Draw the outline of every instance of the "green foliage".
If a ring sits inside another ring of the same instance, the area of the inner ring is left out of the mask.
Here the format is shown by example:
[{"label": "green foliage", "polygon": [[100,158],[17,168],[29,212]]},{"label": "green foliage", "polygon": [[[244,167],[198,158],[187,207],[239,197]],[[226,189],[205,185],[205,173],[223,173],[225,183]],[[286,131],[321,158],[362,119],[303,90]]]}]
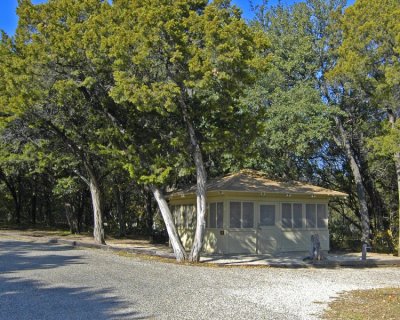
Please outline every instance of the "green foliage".
[{"label": "green foliage", "polygon": [[[141,180],[150,183],[160,183],[168,178],[168,173],[180,176],[185,173],[191,173],[193,165],[188,147],[189,139],[185,122],[190,121],[193,125],[203,151],[207,154],[227,152],[240,153],[244,149],[238,142],[253,136],[258,123],[254,120],[255,112],[239,102],[245,88],[256,77],[257,56],[259,46],[263,45],[262,37],[255,42],[256,35],[241,18],[238,9],[232,6],[226,1],[216,1],[209,4],[205,1],[175,1],[169,4],[162,1],[143,2],[139,1],[114,1],[112,8],[113,18],[116,24],[110,27],[115,28],[104,42],[110,49],[110,55],[113,59],[113,73],[115,84],[109,94],[118,104],[125,105],[130,119],[137,117],[144,118],[151,117],[151,128],[147,125],[143,128],[147,134],[145,140],[134,139],[141,145],[140,150],[141,166],[145,167]],[[131,173],[136,172],[131,164],[126,164]],[[137,132],[129,131],[130,136],[138,136]],[[128,123],[127,129],[134,128],[135,124]],[[189,114],[184,115],[184,108]]]},{"label": "green foliage", "polygon": [[265,138],[269,140],[268,144],[271,149],[282,149],[290,150],[295,156],[312,156],[312,153],[319,149],[324,138],[328,136],[331,129],[332,123],[331,116],[332,110],[327,108],[321,101],[318,92],[309,86],[297,86],[287,91],[275,92],[271,97],[271,106],[267,111],[266,129]]},{"label": "green foliage", "polygon": [[358,0],[355,4],[347,9],[343,18],[341,27],[343,30],[343,41],[338,51],[339,57],[338,64],[332,72],[332,77],[336,77],[355,82],[362,85],[361,88],[374,96],[378,105],[385,107],[399,104],[395,99],[400,81],[400,64],[399,60],[400,48],[400,27],[398,22],[400,18],[400,3],[396,0],[386,0],[378,3],[365,0]]},{"label": "green foliage", "polygon": [[[339,87],[351,97],[348,102],[348,108],[360,114],[363,118],[349,117],[348,121],[353,125],[349,129],[358,131],[354,146],[360,149],[360,161],[364,168],[364,178],[366,186],[370,185],[373,178],[375,194],[370,190],[371,211],[379,210],[378,217],[378,228],[387,228],[388,224],[392,229],[395,224],[394,218],[398,213],[398,196],[394,197],[393,190],[397,188],[396,183],[392,178],[396,172],[393,167],[387,159],[398,153],[399,149],[398,115],[399,109],[399,82],[400,78],[399,45],[400,41],[399,34],[400,2],[393,0],[383,1],[376,3],[364,0],[357,0],[354,5],[347,8],[340,22],[336,27],[342,35],[343,39],[335,52],[338,58],[335,66],[328,74],[330,81]],[[365,136],[369,149],[363,146],[363,140]],[[381,200],[377,201],[377,197],[385,200],[385,206],[380,205]],[[386,174],[382,175],[383,170]]]},{"label": "green foliage", "polygon": [[80,191],[81,187],[80,188],[80,183],[78,182],[76,177],[64,177],[59,179],[58,179],[56,184],[53,189],[53,193],[57,196],[64,197],[68,195],[76,193]]},{"label": "green foliage", "polygon": [[248,98],[244,101],[260,106],[265,109],[264,118],[260,119],[263,124],[263,131],[257,140],[254,146],[256,157],[253,153],[246,165],[261,168],[273,176],[277,176],[294,179],[314,179],[313,174],[317,169],[318,164],[312,163],[314,159],[321,158],[331,140],[331,135],[334,125],[334,116],[340,114],[340,110],[327,104],[321,97],[322,93],[320,88],[329,59],[325,51],[328,47],[328,41],[325,28],[332,22],[330,16],[340,9],[340,2],[334,1],[309,1],[305,3],[299,3],[289,7],[279,5],[268,10],[266,5],[259,7],[258,18],[253,24],[255,29],[262,28],[270,42],[269,51],[265,59],[269,61],[270,67],[259,77],[256,85],[248,91]]},{"label": "green foliage", "polygon": [[383,127],[381,132],[379,136],[375,136],[369,140],[369,147],[371,147],[378,156],[391,156],[395,153],[400,152],[400,119],[396,119],[398,120],[393,124],[386,122],[383,123]]},{"label": "green foliage", "polygon": [[[109,219],[117,220],[117,203],[132,213],[128,220],[131,225],[144,215],[145,195],[143,184],[184,185],[194,182],[193,144],[187,126],[192,125],[210,177],[248,166],[261,169],[276,177],[305,180],[348,192],[350,196],[346,206],[337,209],[356,225],[359,215],[353,177],[344,152],[337,140],[338,132],[335,120],[340,119],[363,175],[375,228],[384,232],[393,227],[397,215],[395,170],[390,157],[399,151],[399,121],[389,124],[382,112],[390,109],[398,117],[400,72],[399,4],[397,0],[385,0],[378,3],[360,0],[345,10],[343,0],[310,0],[289,6],[259,7],[258,20],[247,24],[241,17],[239,9],[224,0],[208,1],[204,0],[148,1],[130,0],[100,1],[52,0],[36,6],[28,0],[21,0],[18,7],[19,25],[14,38],[2,33],[0,40],[0,156],[0,190],[8,193],[0,198],[11,209],[13,198],[24,197],[22,208],[26,217],[36,193],[44,204],[49,198],[60,213],[63,199],[71,202],[75,212],[87,210],[86,187],[77,177],[87,178],[89,166],[101,181]],[[347,228],[342,229],[342,214],[334,222],[337,233],[353,233]]]},{"label": "green foliage", "polygon": [[[343,41],[337,51],[339,58],[336,66],[329,75],[332,80],[343,82],[346,88],[354,88],[362,93],[367,101],[375,107],[392,110],[397,113],[399,106],[400,60],[400,27],[398,22],[400,18],[400,3],[395,0],[389,0],[377,3],[363,0],[359,0],[352,6],[347,9],[339,27],[343,29]],[[398,132],[397,125],[390,129],[387,125],[383,124],[383,132],[379,134],[375,141],[370,141],[378,153],[398,153]]]}]

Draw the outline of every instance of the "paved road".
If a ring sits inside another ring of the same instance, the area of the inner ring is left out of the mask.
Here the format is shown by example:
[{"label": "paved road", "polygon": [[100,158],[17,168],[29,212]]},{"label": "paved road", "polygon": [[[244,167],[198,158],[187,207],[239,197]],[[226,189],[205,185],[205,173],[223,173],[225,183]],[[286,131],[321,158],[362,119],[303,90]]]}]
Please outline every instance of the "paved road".
[{"label": "paved road", "polygon": [[394,286],[400,287],[400,268],[358,269],[288,269],[266,268],[217,268],[184,266],[119,256],[114,253],[97,250],[83,250],[61,245],[52,245],[36,242],[0,239],[0,319],[61,319],[220,319],[224,318],[239,319],[318,319],[327,302],[342,291],[363,288]]}]

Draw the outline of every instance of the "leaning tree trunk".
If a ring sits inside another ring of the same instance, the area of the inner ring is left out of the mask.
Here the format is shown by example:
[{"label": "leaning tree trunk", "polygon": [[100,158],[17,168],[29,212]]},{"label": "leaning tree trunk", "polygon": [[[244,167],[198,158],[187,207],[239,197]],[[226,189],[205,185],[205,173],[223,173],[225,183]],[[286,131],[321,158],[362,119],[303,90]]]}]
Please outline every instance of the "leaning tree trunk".
[{"label": "leaning tree trunk", "polygon": [[90,179],[89,183],[89,187],[91,195],[93,208],[94,218],[94,238],[97,243],[101,244],[105,244],[105,240],[103,224],[102,219],[101,198],[101,194],[99,186],[96,180]]},{"label": "leaning tree trunk", "polygon": [[355,182],[360,212],[362,235],[361,240],[363,244],[369,244],[370,234],[370,222],[367,203],[367,199],[366,192],[365,188],[363,184],[361,172],[353,151],[348,137],[342,123],[338,117],[335,120],[340,133],[341,144],[344,148],[348,159]]},{"label": "leaning tree trunk", "polygon": [[100,244],[105,244],[105,238],[104,234],[102,209],[101,198],[101,191],[100,186],[94,173],[91,167],[85,162],[85,167],[89,177],[88,182],[91,195],[93,209],[94,219],[94,231],[93,233],[95,241]]},{"label": "leaning tree trunk", "polygon": [[200,259],[200,253],[202,249],[206,225],[205,216],[206,218],[206,186],[207,178],[200,146],[192,123],[189,115],[188,108],[182,96],[180,101],[184,120],[188,130],[194,160],[196,169],[197,190],[196,195],[197,200],[196,223],[196,228],[192,248],[190,253],[189,260],[193,262],[198,262]]},{"label": "leaning tree trunk", "polygon": [[173,220],[172,215],[168,206],[168,204],[161,190],[157,186],[152,185],[150,187],[158,204],[160,210],[165,224],[166,226],[170,241],[177,260],[179,263],[187,259],[186,253],[181,242]]}]

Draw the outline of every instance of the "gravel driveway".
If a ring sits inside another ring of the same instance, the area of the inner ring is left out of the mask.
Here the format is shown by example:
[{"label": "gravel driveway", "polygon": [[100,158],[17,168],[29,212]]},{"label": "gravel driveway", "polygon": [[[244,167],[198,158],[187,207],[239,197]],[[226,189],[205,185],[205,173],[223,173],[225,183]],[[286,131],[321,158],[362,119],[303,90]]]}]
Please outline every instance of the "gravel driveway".
[{"label": "gravel driveway", "polygon": [[33,242],[1,239],[0,244],[0,319],[97,319],[260,319],[318,319],[326,304],[340,292],[355,289],[393,286],[400,287],[400,268],[352,269],[298,269],[222,267],[217,268],[186,266],[128,257],[122,257],[107,251],[76,249],[68,246],[43,244],[38,241]]}]

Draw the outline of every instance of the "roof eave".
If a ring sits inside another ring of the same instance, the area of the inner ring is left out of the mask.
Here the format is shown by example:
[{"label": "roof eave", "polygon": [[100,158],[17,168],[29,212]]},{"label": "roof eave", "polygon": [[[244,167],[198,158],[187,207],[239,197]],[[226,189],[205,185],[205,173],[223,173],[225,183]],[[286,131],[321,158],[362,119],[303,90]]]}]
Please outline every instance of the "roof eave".
[{"label": "roof eave", "polygon": [[[328,193],[308,192],[265,192],[259,191],[237,190],[209,190],[206,195],[211,196],[229,194],[243,194],[243,193],[251,195],[256,195],[261,197],[272,196],[283,196],[289,198],[293,196],[295,197],[300,196],[304,197],[309,196],[312,198],[345,198],[349,196],[345,193],[337,192]],[[195,196],[196,192],[189,191],[191,192],[179,192],[172,194],[167,197],[170,199],[176,199],[190,197]]]}]

